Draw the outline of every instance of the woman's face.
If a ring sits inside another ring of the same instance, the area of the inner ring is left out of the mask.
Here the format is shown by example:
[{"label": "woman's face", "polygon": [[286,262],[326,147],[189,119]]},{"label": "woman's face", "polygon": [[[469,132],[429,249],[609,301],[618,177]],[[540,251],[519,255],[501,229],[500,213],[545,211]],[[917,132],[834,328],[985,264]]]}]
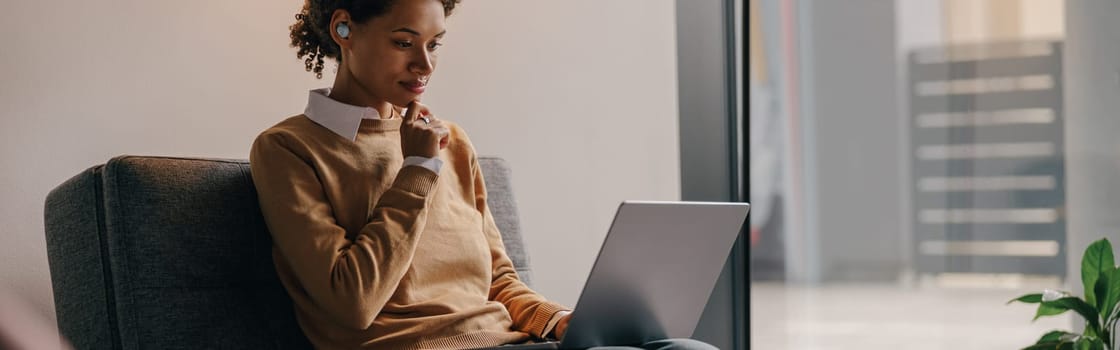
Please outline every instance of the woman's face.
[{"label": "woman's face", "polygon": [[397,0],[388,12],[381,16],[372,18],[361,24],[346,21],[351,28],[350,51],[343,50],[343,63],[354,78],[354,82],[364,93],[397,106],[407,106],[411,101],[419,99],[436,67],[437,51],[445,31],[445,15],[441,2],[434,0]]}]

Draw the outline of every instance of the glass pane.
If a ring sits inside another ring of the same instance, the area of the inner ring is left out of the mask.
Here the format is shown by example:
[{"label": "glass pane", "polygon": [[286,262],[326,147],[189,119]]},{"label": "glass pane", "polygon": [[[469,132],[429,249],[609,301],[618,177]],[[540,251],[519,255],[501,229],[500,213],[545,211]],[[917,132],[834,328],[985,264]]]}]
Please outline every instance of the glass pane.
[{"label": "glass pane", "polygon": [[1046,290],[1076,290],[1080,252],[1069,249],[1066,213],[1066,160],[1063,69],[1065,4],[1062,0],[749,0],[749,65],[751,237],[751,344],[759,349],[1018,349],[1032,344],[1048,331],[1075,327],[1070,313],[1033,320],[1036,305],[1006,302],[1021,295]]}]

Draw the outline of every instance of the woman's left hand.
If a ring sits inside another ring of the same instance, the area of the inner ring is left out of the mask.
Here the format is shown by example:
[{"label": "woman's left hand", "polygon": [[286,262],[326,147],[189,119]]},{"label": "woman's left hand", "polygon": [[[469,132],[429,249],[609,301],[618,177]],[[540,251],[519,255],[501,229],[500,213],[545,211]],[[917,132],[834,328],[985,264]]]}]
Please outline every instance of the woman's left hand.
[{"label": "woman's left hand", "polygon": [[556,339],[561,339],[566,332],[571,317],[571,313],[567,313],[560,318],[553,331]]}]

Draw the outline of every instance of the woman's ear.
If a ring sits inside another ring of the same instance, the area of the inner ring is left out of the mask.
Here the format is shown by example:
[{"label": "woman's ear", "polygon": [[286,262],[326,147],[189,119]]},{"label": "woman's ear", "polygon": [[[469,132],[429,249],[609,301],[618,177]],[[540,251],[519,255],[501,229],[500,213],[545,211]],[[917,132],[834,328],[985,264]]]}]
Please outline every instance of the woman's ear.
[{"label": "woman's ear", "polygon": [[339,9],[332,14],[329,30],[331,36],[333,40],[340,48],[340,55],[342,47],[343,48],[349,49],[351,44],[350,38],[351,38],[353,34],[354,25],[351,20],[350,15],[347,10]]}]

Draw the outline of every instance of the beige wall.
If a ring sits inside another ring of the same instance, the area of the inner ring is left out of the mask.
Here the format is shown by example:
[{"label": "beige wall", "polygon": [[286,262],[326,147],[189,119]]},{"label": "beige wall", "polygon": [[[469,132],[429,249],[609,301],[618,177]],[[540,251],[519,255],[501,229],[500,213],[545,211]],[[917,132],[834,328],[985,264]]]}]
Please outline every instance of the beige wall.
[{"label": "beige wall", "polygon": [[[43,234],[42,205],[48,190],[85,168],[121,154],[164,155],[246,158],[250,143],[259,131],[286,117],[302,111],[308,89],[328,85],[331,77],[317,82],[288,47],[287,28],[302,1],[249,0],[243,1],[209,0],[182,2],[109,0],[92,2],[15,0],[0,14],[0,107],[0,285],[27,297],[40,311],[54,315]],[[590,0],[568,1],[487,0],[466,2],[452,19],[440,64],[425,101],[443,118],[457,121],[468,130],[480,153],[505,157],[513,164],[518,200],[540,292],[563,303],[574,303],[618,202],[624,199],[670,200],[679,198],[674,8],[672,0]]]}]

